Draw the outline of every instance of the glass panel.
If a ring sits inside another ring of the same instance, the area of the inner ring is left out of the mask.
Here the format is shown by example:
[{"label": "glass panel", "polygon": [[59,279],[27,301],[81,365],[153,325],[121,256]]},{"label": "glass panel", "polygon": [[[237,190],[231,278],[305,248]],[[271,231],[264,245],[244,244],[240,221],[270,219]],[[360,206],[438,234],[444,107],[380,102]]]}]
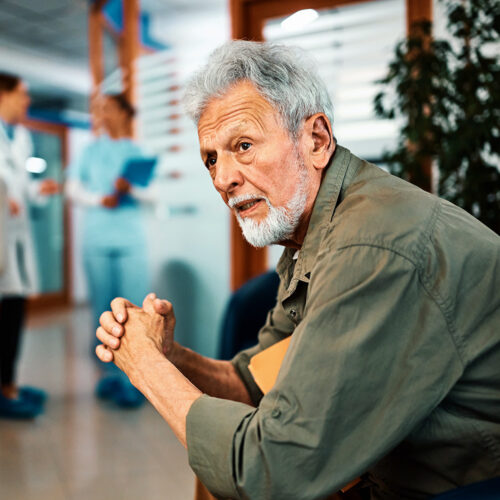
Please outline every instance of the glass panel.
[{"label": "glass panel", "polygon": [[349,148],[356,154],[368,160],[377,162],[385,149],[392,147],[397,139],[399,126],[396,120],[381,120],[374,115],[373,99],[378,91],[377,80],[386,75],[395,44],[405,36],[405,0],[374,0],[369,2],[316,11],[310,10],[300,11],[285,19],[274,19],[267,22],[264,28],[264,36],[266,40],[300,47],[309,52],[318,65],[319,73],[325,82],[330,93],[334,108],[334,132],[340,144]]},{"label": "glass panel", "polygon": [[[405,0],[375,0],[318,11],[310,9],[299,11],[287,18],[273,19],[266,22],[263,32],[265,40],[300,47],[308,52],[317,64],[319,75],[325,82],[333,103],[334,115],[333,131],[339,143],[365,159],[379,164],[384,150],[392,148],[397,140],[399,125],[397,120],[383,120],[375,116],[373,102],[378,89],[377,80],[386,75],[395,44],[405,36]],[[282,252],[281,247],[271,246],[269,254],[270,268],[276,265]]]},{"label": "glass panel", "polygon": [[138,123],[140,144],[149,152],[159,157],[158,182],[160,202],[156,210],[157,217],[151,218],[150,227],[155,281],[154,288],[158,295],[167,298],[173,303],[176,314],[176,339],[182,344],[208,356],[217,356],[221,318],[230,293],[229,284],[230,259],[229,252],[229,212],[214,189],[210,178],[200,158],[197,128],[184,113],[180,102],[184,83],[194,69],[202,65],[213,46],[188,50],[168,50],[141,57],[138,64]]},{"label": "glass panel", "polygon": [[[30,205],[30,214],[39,277],[40,293],[49,293],[62,292],[64,288],[64,225],[63,202],[61,196],[48,197],[47,203],[40,206],[34,204]],[[32,136],[34,148],[34,157],[43,159],[46,163],[46,169],[40,173],[31,173],[32,177],[38,180],[52,178],[61,183],[62,175],[61,138],[56,135],[32,130]]]}]

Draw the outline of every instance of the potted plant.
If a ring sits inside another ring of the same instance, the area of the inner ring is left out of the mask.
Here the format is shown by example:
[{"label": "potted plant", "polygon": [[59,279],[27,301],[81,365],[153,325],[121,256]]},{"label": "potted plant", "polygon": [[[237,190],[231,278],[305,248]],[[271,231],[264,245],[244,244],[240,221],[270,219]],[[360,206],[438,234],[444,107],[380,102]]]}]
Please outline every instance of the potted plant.
[{"label": "potted plant", "polygon": [[392,172],[429,190],[430,162],[434,162],[438,173],[437,194],[464,208],[500,235],[500,3],[486,0],[447,0],[445,4],[450,41],[431,38],[431,22],[421,22],[413,25],[409,36],[397,45],[388,73],[380,82],[384,88],[376,97],[374,103],[376,115],[386,118],[401,118],[402,124],[396,148],[383,156]]}]

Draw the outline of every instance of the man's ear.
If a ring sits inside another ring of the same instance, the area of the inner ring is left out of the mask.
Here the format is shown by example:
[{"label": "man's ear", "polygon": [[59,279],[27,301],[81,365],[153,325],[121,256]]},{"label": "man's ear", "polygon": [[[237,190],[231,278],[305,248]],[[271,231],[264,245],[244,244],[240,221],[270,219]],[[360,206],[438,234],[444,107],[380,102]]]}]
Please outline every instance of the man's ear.
[{"label": "man's ear", "polygon": [[319,170],[324,169],[328,164],[336,146],[332,131],[330,122],[324,113],[317,113],[308,118],[305,122],[303,131],[306,136],[308,146],[308,152],[312,165]]}]

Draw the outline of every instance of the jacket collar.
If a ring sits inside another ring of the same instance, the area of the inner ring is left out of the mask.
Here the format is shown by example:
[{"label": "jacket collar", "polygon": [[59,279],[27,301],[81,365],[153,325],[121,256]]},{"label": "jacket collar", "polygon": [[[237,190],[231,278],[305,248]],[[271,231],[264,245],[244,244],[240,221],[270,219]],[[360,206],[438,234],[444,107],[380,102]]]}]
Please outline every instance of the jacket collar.
[{"label": "jacket collar", "polygon": [[[332,220],[335,212],[348,170],[350,170],[349,181],[354,177],[355,172],[350,167],[351,159],[355,158],[347,148],[337,145],[320,187],[313,209],[307,232],[297,260],[293,269],[293,256],[297,250],[290,248],[286,248],[277,266],[277,271],[284,283],[289,283],[287,295],[291,295],[295,289],[299,280],[308,283],[312,269],[316,260],[317,254],[326,231]],[[293,276],[289,277],[293,270]]]}]

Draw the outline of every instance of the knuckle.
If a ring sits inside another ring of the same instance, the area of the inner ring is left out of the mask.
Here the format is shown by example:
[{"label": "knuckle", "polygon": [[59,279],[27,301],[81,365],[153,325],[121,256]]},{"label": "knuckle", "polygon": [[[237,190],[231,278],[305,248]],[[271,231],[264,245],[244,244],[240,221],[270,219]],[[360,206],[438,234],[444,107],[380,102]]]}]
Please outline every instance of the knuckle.
[{"label": "knuckle", "polygon": [[104,341],[104,339],[106,336],[105,330],[101,327],[99,327],[96,331],[96,336],[99,340]]},{"label": "knuckle", "polygon": [[123,306],[123,301],[125,300],[121,297],[115,297],[111,302],[112,309],[113,308],[119,308]]},{"label": "knuckle", "polygon": [[103,345],[98,345],[95,350],[96,354],[100,360],[104,361],[105,359],[105,349]]}]

